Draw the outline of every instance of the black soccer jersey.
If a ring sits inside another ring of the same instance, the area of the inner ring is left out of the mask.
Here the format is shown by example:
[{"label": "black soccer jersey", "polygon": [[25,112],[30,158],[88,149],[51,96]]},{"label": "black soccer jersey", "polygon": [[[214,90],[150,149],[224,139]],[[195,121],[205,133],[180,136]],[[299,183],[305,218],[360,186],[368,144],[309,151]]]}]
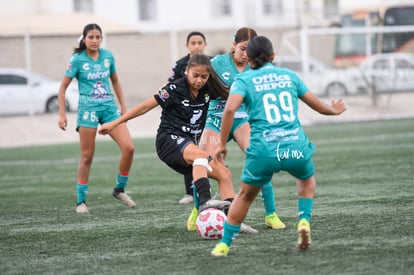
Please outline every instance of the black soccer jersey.
[{"label": "black soccer jersey", "polygon": [[205,124],[206,116],[210,99],[208,85],[203,86],[200,90],[197,98],[193,98],[190,94],[187,82],[187,78],[186,76],[173,82],[169,83],[160,89],[158,93],[154,95],[155,98],[161,107],[162,108],[161,121],[158,129],[158,133],[167,133],[179,136],[187,136],[192,138],[197,145]]},{"label": "black soccer jersey", "polygon": [[177,61],[176,62],[173,67],[169,78],[168,79],[169,82],[172,82],[185,76],[185,71],[188,64],[190,58],[190,54],[187,54],[187,55]]}]

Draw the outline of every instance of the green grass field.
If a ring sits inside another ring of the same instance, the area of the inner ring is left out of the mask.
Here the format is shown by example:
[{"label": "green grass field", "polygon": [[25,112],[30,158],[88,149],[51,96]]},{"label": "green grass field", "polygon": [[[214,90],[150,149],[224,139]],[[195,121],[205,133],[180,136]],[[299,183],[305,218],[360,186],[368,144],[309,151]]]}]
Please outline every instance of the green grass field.
[{"label": "green grass field", "polygon": [[[286,173],[275,174],[273,181],[279,215],[287,225],[286,229],[277,231],[265,228],[263,204],[258,197],[247,216],[246,222],[261,231],[256,235],[241,235],[235,240],[228,258],[214,258],[209,254],[217,241],[202,240],[195,232],[186,232],[185,222],[192,206],[178,204],[184,189],[182,176],[175,173],[156,157],[153,139],[135,139],[136,153],[128,191],[138,204],[136,209],[128,209],[111,197],[119,155],[118,149],[112,141],[98,142],[91,174],[88,201],[91,215],[77,215],[75,211],[75,184],[79,153],[78,144],[72,144],[0,149],[0,274],[413,274],[414,270],[414,172],[414,119],[313,125],[304,128],[317,147],[315,157],[317,186],[312,223],[312,249],[305,252],[295,251],[296,233],[295,229],[297,207],[295,180]],[[232,143],[228,163],[232,170],[236,191],[239,185],[239,177],[243,163],[243,155]],[[217,184],[212,182],[213,193],[217,192]]]}]

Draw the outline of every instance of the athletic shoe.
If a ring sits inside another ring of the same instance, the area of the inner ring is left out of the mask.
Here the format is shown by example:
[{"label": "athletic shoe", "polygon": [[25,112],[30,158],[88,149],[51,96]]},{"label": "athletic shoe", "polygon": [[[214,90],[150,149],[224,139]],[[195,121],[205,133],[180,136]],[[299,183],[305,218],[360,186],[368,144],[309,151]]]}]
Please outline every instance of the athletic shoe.
[{"label": "athletic shoe", "polygon": [[284,229],[286,226],[280,219],[276,213],[275,212],[271,214],[266,216],[265,218],[265,222],[266,226],[271,228],[274,229]]},{"label": "athletic shoe", "polygon": [[192,195],[190,195],[186,194],[179,202],[179,204],[185,204],[192,203],[194,200]]},{"label": "athletic shoe", "polygon": [[306,249],[310,248],[311,244],[311,231],[309,222],[305,219],[301,219],[298,224],[298,235],[297,248],[300,249]]},{"label": "athletic shoe", "polygon": [[132,208],[136,207],[136,203],[124,192],[118,192],[118,191],[114,189],[113,194],[112,192],[113,197],[121,201],[127,206],[131,208]]},{"label": "athletic shoe", "polygon": [[219,257],[224,256],[228,256],[229,248],[230,247],[226,244],[222,242],[219,242],[211,252],[212,255],[215,256]]},{"label": "athletic shoe", "polygon": [[254,229],[254,228],[244,223],[241,223],[240,232],[241,233],[254,234],[258,233],[258,230]]},{"label": "athletic shoe", "polygon": [[196,208],[193,208],[190,214],[190,215],[187,220],[187,231],[196,231],[196,222],[199,212]]},{"label": "athletic shoe", "polygon": [[231,203],[230,201],[224,201],[211,199],[199,207],[199,212],[201,212],[206,209],[211,208],[216,208],[223,211],[229,208]]},{"label": "athletic shoe", "polygon": [[89,212],[88,207],[87,207],[85,202],[81,202],[81,203],[77,205],[76,209],[76,213],[81,214],[88,214]]}]

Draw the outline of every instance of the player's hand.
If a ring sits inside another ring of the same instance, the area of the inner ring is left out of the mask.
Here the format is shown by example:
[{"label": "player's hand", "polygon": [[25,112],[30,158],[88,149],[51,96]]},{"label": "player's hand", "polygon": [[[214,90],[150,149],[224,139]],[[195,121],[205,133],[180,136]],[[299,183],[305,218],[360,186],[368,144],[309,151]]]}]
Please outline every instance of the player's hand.
[{"label": "player's hand", "polygon": [[106,135],[110,133],[114,127],[112,123],[104,123],[106,124],[102,124],[98,132],[99,132],[100,135]]},{"label": "player's hand", "polygon": [[345,103],[343,102],[342,98],[338,98],[340,99],[332,99],[331,102],[331,107],[333,111],[334,111],[336,115],[338,115],[344,112],[346,109]]},{"label": "player's hand", "polygon": [[66,115],[60,115],[59,118],[58,123],[58,127],[63,130],[65,131],[67,126],[67,119]]},{"label": "player's hand", "polygon": [[216,149],[215,152],[215,157],[218,161],[223,162],[226,158],[227,153],[227,149],[225,145],[219,144]]}]

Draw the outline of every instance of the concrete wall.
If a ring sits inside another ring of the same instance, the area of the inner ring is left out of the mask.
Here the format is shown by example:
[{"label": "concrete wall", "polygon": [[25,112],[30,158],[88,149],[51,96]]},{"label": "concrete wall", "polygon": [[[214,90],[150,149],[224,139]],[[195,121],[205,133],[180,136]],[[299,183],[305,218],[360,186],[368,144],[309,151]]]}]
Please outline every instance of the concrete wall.
[{"label": "concrete wall", "polygon": [[[109,34],[105,36],[102,47],[110,49],[114,53],[120,78],[122,82],[128,106],[132,106],[154,94],[161,85],[165,83],[170,73],[171,68],[175,60],[187,54],[185,43],[187,32],[177,32],[175,40],[171,38],[171,33],[167,32],[159,33],[135,33]],[[55,35],[51,36],[30,36],[30,61],[32,70],[46,75],[54,79],[61,79],[73,50],[77,45],[78,36],[70,35]],[[26,67],[25,37],[0,36],[0,67]],[[234,30],[225,30],[223,31],[205,31],[207,42],[206,54],[214,55],[220,52],[230,51]],[[259,34],[267,36],[273,41],[276,53],[279,54],[279,46],[283,33],[290,30],[257,29]],[[326,49],[320,51],[326,53]]]}]

